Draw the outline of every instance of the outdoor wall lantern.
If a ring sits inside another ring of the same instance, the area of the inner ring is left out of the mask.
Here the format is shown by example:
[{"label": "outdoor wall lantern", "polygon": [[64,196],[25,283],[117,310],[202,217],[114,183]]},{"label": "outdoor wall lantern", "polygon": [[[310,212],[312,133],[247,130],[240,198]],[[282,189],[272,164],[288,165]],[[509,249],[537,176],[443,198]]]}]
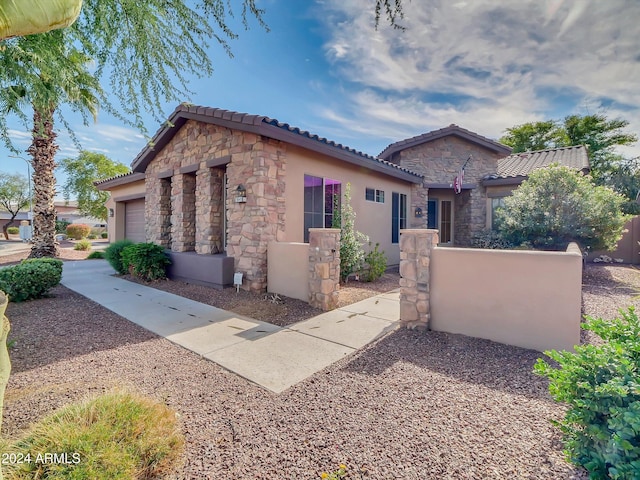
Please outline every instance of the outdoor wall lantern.
[{"label": "outdoor wall lantern", "polygon": [[236,193],[235,202],[238,203],[246,203],[247,200],[246,195],[246,189],[243,184],[239,184],[236,189]]},{"label": "outdoor wall lantern", "polygon": [[109,208],[108,215],[110,217],[114,217],[114,210],[113,208]]},{"label": "outdoor wall lantern", "polygon": [[422,209],[420,207],[416,207],[415,210],[415,217],[417,218],[421,218],[423,215]]}]

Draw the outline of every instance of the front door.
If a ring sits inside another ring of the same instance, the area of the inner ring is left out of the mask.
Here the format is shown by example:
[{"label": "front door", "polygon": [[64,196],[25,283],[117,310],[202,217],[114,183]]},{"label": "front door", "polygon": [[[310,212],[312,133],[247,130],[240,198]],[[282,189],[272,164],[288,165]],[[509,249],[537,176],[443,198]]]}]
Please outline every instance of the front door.
[{"label": "front door", "polygon": [[440,244],[453,244],[453,201],[449,199],[438,199],[434,198],[428,200],[427,207],[427,228],[439,230],[439,240]]}]

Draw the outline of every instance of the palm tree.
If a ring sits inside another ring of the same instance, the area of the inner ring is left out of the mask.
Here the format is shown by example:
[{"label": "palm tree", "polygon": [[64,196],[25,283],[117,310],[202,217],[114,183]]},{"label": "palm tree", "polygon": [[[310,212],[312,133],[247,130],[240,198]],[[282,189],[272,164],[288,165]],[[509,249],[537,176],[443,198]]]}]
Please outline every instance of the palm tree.
[{"label": "palm tree", "polygon": [[[0,72],[3,90],[0,94],[0,108],[7,113],[13,113],[25,119],[24,112],[30,104],[33,110],[32,142],[27,151],[31,156],[34,188],[33,225],[33,244],[30,257],[53,257],[59,255],[55,237],[55,218],[54,197],[56,192],[55,169],[55,155],[58,148],[54,123],[57,106],[64,104],[81,113],[86,121],[90,115],[96,117],[98,104],[105,97],[98,81],[88,70],[90,58],[72,46],[72,42],[65,39],[65,30],[57,30],[46,33],[11,39],[0,44]],[[0,128],[2,128],[4,119],[0,119]],[[68,124],[60,117],[69,131]]]}]

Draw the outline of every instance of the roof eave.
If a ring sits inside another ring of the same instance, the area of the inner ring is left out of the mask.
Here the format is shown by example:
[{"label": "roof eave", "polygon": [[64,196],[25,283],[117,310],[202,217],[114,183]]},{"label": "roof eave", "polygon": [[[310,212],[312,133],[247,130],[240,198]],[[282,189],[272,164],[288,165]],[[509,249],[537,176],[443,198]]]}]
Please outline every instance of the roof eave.
[{"label": "roof eave", "polygon": [[94,186],[99,190],[103,191],[107,191],[114,187],[119,186],[126,185],[137,181],[144,180],[146,174],[138,172],[128,174],[97,182],[94,182]]},{"label": "roof eave", "polygon": [[518,185],[528,178],[528,176],[520,175],[522,176],[503,177],[492,179],[486,179],[482,180],[482,185],[486,187],[489,186],[497,186],[514,185]]}]

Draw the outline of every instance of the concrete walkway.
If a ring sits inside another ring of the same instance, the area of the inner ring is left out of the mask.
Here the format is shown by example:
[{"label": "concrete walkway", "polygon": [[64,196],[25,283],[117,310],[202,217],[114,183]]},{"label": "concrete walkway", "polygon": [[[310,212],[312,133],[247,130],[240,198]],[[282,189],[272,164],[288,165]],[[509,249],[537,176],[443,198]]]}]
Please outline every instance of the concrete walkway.
[{"label": "concrete walkway", "polygon": [[169,293],[114,277],[114,271],[105,260],[64,262],[62,284],[123,317],[173,342],[197,353],[231,371],[269,390],[279,393],[356,350],[396,327],[399,316],[399,292],[392,292],[376,296],[340,309],[334,310],[284,328],[239,315]]}]

